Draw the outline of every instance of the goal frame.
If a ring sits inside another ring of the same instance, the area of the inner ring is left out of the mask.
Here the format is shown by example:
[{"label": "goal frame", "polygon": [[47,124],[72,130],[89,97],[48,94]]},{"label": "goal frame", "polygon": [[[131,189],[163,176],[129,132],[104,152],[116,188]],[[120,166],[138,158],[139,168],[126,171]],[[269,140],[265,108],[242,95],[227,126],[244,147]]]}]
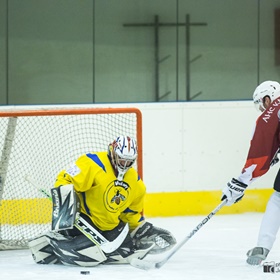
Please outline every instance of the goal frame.
[{"label": "goal frame", "polygon": [[[91,107],[72,107],[70,106],[66,108],[56,107],[50,108],[42,107],[34,109],[27,108],[6,108],[0,112],[0,118],[8,119],[6,131],[3,131],[5,137],[3,145],[0,149],[1,154],[0,165],[0,207],[3,206],[2,210],[9,205],[19,201],[20,207],[29,206],[23,209],[36,209],[38,204],[44,208],[48,201],[48,199],[39,197],[34,199],[30,197],[13,201],[13,199],[7,199],[2,197],[5,192],[6,187],[5,185],[7,169],[9,165],[9,161],[15,162],[15,158],[9,159],[16,131],[17,131],[17,119],[28,117],[71,116],[95,115],[125,115],[125,114],[129,115],[133,114],[133,123],[126,122],[127,117],[124,118],[122,133],[126,134],[126,130],[131,131],[130,126],[133,130],[133,137],[136,137],[138,149],[138,156],[136,162],[138,175],[143,179],[143,153],[142,130],[142,113],[138,108],[132,107],[111,108],[105,107],[89,108]],[[46,225],[50,222],[46,220],[46,216],[37,218],[35,215],[27,215],[27,217],[22,224],[19,224],[17,220],[12,220],[15,215],[13,211],[12,216],[3,216],[4,236],[2,239],[2,228],[0,223],[0,250],[19,249],[25,248],[27,239],[25,230],[19,232],[25,232],[20,236],[23,238],[11,237],[14,239],[7,238],[7,227],[18,227],[22,225],[30,226],[29,224],[35,225],[38,224]],[[112,132],[117,130],[113,128],[119,128],[117,124],[110,123],[111,128],[106,127],[112,136]],[[128,132],[127,136],[132,132]],[[9,176],[9,180],[11,180],[11,176]],[[106,142],[102,142],[106,145],[107,139]],[[26,129],[28,133],[29,128]],[[117,137],[118,135],[112,137]]]},{"label": "goal frame", "polygon": [[124,108],[107,108],[103,107],[101,108],[85,108],[49,109],[25,110],[9,110],[0,112],[0,117],[20,117],[35,116],[68,115],[94,114],[106,114],[129,113],[135,113],[137,116],[137,143],[138,149],[137,166],[137,170],[139,175],[143,180],[143,157],[142,152],[143,154],[142,131],[142,115],[141,111],[137,108],[132,107]]}]

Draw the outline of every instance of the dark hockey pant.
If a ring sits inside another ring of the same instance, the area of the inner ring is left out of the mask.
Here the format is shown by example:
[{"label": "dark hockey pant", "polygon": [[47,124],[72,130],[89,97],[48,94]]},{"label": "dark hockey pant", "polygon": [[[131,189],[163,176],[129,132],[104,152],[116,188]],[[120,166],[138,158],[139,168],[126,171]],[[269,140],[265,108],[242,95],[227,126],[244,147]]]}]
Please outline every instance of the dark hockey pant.
[{"label": "dark hockey pant", "polygon": [[280,192],[280,169],[279,169],[274,182],[274,189],[275,191]]}]

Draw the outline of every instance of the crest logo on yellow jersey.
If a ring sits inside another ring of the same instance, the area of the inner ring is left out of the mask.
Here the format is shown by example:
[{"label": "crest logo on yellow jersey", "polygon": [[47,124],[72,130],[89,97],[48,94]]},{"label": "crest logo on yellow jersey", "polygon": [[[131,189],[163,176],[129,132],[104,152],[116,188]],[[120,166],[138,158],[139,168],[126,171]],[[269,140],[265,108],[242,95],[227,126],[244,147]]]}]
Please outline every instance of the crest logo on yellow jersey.
[{"label": "crest logo on yellow jersey", "polygon": [[114,181],[108,185],[106,192],[104,194],[104,204],[107,210],[114,213],[118,211],[119,209],[125,205],[130,192],[130,188],[128,184],[125,182],[117,180]]}]

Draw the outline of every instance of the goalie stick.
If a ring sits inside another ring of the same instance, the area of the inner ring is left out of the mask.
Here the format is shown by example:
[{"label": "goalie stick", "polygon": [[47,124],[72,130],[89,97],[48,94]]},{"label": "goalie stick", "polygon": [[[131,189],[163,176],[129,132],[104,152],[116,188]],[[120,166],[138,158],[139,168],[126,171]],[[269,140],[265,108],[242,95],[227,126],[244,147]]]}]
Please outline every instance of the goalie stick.
[{"label": "goalie stick", "polygon": [[159,261],[155,262],[144,260],[137,259],[135,258],[131,260],[130,264],[135,267],[138,268],[142,269],[147,270],[154,268],[160,268],[178,251],[195,233],[199,231],[201,227],[202,227],[227,203],[227,199],[225,199],[207,216],[192,230],[188,236],[187,236],[170,251],[166,256],[166,257]]},{"label": "goalie stick", "polygon": [[[105,253],[110,253],[118,249],[123,242],[127,235],[129,230],[128,225],[129,224],[126,224],[122,231],[115,240],[111,241],[109,241],[86,221],[84,218],[80,217],[79,218],[75,220],[74,226],[79,230],[88,238],[95,244],[101,248]],[[52,201],[52,198],[50,194],[49,194],[47,190],[41,187],[28,175],[25,175],[25,180],[30,183],[33,187],[43,194],[50,200]]]}]

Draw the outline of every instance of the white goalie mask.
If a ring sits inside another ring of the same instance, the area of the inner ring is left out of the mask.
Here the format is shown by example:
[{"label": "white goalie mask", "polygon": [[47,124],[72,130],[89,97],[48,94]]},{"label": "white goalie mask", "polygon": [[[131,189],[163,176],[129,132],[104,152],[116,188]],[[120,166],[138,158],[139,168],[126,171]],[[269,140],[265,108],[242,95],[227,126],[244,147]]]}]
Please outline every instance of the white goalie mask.
[{"label": "white goalie mask", "polygon": [[123,178],[125,174],[132,166],[136,160],[137,158],[137,144],[135,139],[128,136],[118,136],[110,145],[109,143],[108,151],[108,155],[114,168],[117,172],[118,181],[119,180],[123,180]]},{"label": "white goalie mask", "polygon": [[262,83],[255,89],[255,90],[253,94],[253,100],[254,104],[257,109],[258,110],[262,112],[265,110],[264,103],[264,98],[267,96],[269,96],[272,102],[277,98],[280,96],[280,85],[278,82],[272,81],[266,81]]}]

